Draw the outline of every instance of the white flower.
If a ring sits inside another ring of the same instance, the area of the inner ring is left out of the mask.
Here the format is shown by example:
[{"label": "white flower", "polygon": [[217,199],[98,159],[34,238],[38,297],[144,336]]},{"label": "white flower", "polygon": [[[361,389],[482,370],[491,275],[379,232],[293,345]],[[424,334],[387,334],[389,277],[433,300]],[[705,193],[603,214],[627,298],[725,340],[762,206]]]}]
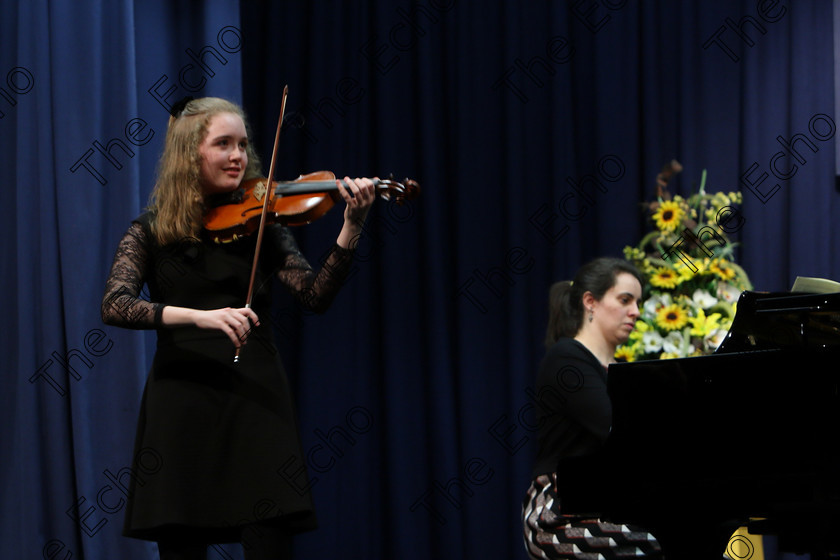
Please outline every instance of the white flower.
[{"label": "white flower", "polygon": [[682,354],[681,351],[683,344],[683,336],[681,332],[677,331],[672,331],[664,338],[663,345],[663,351],[667,353],[678,354]]},{"label": "white flower", "polygon": [[707,335],[704,339],[704,344],[709,350],[714,351],[719,347],[728,333],[728,331],[724,329],[718,329]]},{"label": "white flower", "polygon": [[696,306],[697,305],[703,309],[708,309],[718,303],[718,299],[714,297],[706,290],[697,289],[692,296],[692,300]]},{"label": "white flower", "polygon": [[660,351],[664,340],[658,332],[654,331],[646,331],[642,337],[642,345],[645,353],[652,353]]},{"label": "white flower", "polygon": [[672,302],[670,294],[665,293],[663,294],[657,294],[650,297],[644,302],[642,315],[644,319],[655,320],[656,316],[656,311],[661,307],[671,305]]},{"label": "white flower", "polygon": [[719,298],[731,304],[736,303],[742,293],[739,289],[732,285],[721,281],[718,285],[717,294]]},{"label": "white flower", "polygon": [[662,348],[664,352],[682,357],[687,357],[695,351],[695,345],[687,344],[682,333],[679,331],[672,331],[664,338]]}]

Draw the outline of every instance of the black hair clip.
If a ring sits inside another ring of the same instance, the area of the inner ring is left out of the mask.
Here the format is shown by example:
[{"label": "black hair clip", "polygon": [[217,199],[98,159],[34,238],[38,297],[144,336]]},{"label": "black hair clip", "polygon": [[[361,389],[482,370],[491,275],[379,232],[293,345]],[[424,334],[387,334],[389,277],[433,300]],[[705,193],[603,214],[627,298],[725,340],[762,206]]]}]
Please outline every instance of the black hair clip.
[{"label": "black hair clip", "polygon": [[195,99],[193,96],[186,96],[175,103],[172,107],[170,111],[171,117],[178,118],[189,102]]}]

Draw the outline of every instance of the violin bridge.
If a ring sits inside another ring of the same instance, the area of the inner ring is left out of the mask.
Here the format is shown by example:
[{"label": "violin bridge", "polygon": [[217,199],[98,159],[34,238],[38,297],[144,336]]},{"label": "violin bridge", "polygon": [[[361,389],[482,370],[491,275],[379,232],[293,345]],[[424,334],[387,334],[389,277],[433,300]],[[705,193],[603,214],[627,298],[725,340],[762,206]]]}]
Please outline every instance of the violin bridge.
[{"label": "violin bridge", "polygon": [[259,181],[255,186],[253,190],[253,194],[258,201],[261,201],[263,197],[267,191],[267,187],[266,186],[265,181]]}]

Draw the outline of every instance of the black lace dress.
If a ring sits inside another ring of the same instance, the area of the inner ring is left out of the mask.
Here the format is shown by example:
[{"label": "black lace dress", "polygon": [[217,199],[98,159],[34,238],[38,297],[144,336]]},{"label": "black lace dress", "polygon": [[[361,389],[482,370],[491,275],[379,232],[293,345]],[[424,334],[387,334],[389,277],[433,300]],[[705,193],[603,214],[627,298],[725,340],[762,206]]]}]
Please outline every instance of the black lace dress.
[{"label": "black lace dress", "polygon": [[[135,329],[158,329],[156,353],[143,394],[138,423],[132,472],[124,472],[120,483],[129,488],[123,535],[157,541],[173,532],[193,534],[209,543],[238,542],[241,527],[258,522],[276,524],[295,532],[313,529],[316,523],[290,389],[278,352],[272,341],[270,313],[271,276],[277,276],[307,309],[320,313],[328,307],[349,271],[353,252],[334,245],[317,275],[302,255],[288,229],[277,225],[266,227],[252,307],[261,320],[242,349],[239,364],[233,364],[234,346],[223,332],[192,327],[161,328],[161,311],[167,305],[205,309],[243,306],[249,282],[255,235],[227,244],[189,241],[162,246],[155,243],[149,229],[148,213],[133,222],[118,246],[104,295],[102,312],[105,323]],[[140,296],[144,283],[148,286],[149,300]]]}]

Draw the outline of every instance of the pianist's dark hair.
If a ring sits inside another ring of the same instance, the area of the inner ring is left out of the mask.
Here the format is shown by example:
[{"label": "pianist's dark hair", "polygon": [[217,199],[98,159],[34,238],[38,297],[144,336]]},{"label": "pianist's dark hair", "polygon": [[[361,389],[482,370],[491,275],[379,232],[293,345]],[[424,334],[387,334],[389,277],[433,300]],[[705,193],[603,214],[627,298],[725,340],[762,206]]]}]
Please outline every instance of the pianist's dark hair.
[{"label": "pianist's dark hair", "polygon": [[617,276],[621,273],[628,273],[637,278],[644,289],[644,278],[635,266],[627,261],[616,258],[602,257],[589,262],[579,269],[573,281],[557,282],[551,286],[549,294],[549,317],[545,343],[550,348],[560,337],[574,337],[582,327],[584,316],[582,298],[585,292],[591,292],[596,300],[600,300],[608,290],[615,285]]}]

